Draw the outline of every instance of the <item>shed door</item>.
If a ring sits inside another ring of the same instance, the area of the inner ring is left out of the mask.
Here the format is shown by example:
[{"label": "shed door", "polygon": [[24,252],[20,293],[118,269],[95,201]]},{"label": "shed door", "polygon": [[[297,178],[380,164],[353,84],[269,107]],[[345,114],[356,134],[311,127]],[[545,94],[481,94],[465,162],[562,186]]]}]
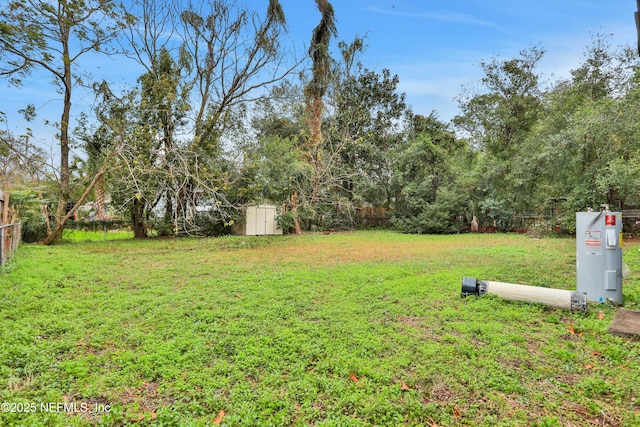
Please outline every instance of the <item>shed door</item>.
[{"label": "shed door", "polygon": [[257,220],[258,214],[257,216],[258,211],[257,207],[253,206],[246,207],[245,228],[245,235],[256,235],[256,228]]},{"label": "shed door", "polygon": [[266,219],[267,209],[261,206],[256,207],[257,212],[255,230],[255,235],[263,235],[267,234],[266,225]]},{"label": "shed door", "polygon": [[266,207],[264,211],[265,211],[265,234],[273,235],[276,234],[276,211],[274,207]]}]

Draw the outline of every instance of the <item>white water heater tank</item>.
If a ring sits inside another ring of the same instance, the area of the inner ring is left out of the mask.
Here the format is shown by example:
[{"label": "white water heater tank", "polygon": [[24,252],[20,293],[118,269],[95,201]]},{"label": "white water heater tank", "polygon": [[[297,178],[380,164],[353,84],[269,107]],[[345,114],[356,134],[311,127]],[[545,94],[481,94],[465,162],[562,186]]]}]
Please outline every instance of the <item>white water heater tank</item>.
[{"label": "white water heater tank", "polygon": [[595,302],[611,302],[622,305],[623,301],[622,286],[622,214],[618,212],[611,212],[607,209],[600,212],[577,212],[576,217],[576,242],[577,250],[576,255],[577,287],[578,291],[586,292],[588,301]]}]

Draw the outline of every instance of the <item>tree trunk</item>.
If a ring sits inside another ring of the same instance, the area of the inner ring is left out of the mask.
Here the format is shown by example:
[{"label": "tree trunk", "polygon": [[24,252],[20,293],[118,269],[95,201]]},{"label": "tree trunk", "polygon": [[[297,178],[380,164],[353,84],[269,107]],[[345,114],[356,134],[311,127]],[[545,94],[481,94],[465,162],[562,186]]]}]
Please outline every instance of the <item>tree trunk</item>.
[{"label": "tree trunk", "polygon": [[[175,184],[173,166],[174,157],[173,136],[173,127],[171,121],[171,113],[166,111],[166,115],[161,118],[163,125],[163,135],[164,147],[166,154],[165,162],[167,163],[165,166],[168,178],[167,183],[168,187],[165,194],[166,202],[164,218],[165,226],[170,228],[169,234],[176,235],[178,231],[177,220],[179,215],[179,211],[174,212],[174,201],[173,194],[175,191]],[[167,107],[170,109],[173,107]]]},{"label": "tree trunk", "polygon": [[[48,235],[51,232],[50,215],[49,209],[47,204],[43,203],[41,206],[42,211],[45,221],[47,232]],[[40,195],[40,200],[42,200],[42,195]]]},{"label": "tree trunk", "polygon": [[105,198],[104,181],[101,177],[98,181],[95,186],[96,201],[97,207],[97,216],[99,220],[103,220],[107,219],[107,214],[105,206]]},{"label": "tree trunk", "polygon": [[60,156],[59,194],[56,221],[56,227],[49,234],[43,243],[46,244],[51,244],[60,240],[65,223],[68,219],[65,214],[67,203],[69,200],[69,181],[70,177],[69,160],[69,124],[71,105],[71,93],[72,89],[71,74],[71,64],[69,50],[69,29],[61,25],[62,38],[61,39],[63,50],[64,67],[63,76],[64,95],[63,108],[60,126]]},{"label": "tree trunk", "polygon": [[145,205],[142,201],[135,198],[133,202],[133,206],[131,208],[132,223],[133,223],[134,238],[146,238],[148,235],[144,217]]},{"label": "tree trunk", "polygon": [[316,224],[316,217],[318,200],[320,187],[322,162],[322,140],[323,138],[321,126],[322,122],[321,117],[323,109],[323,102],[321,96],[316,95],[313,100],[312,105],[312,113],[310,121],[311,134],[309,138],[309,145],[308,149],[309,163],[313,166],[312,191],[310,202],[312,213],[312,223]]},{"label": "tree trunk", "polygon": [[6,192],[4,194],[4,203],[0,205],[3,206],[2,213],[1,211],[2,217],[0,223],[0,225],[5,225],[10,223],[9,220],[8,216],[9,210],[9,203],[10,193]]},{"label": "tree trunk", "polygon": [[294,190],[291,195],[291,201],[292,209],[291,209],[293,217],[294,225],[294,230],[295,234],[301,234],[301,228],[298,217],[298,210],[297,212],[298,205],[297,194],[297,190]]},{"label": "tree trunk", "polygon": [[[66,223],[75,213],[79,207],[83,204],[85,199],[95,186],[98,181],[99,181],[106,171],[106,167],[102,166],[89,185],[69,212],[65,215],[58,218],[56,226],[48,235],[42,244],[49,245],[60,241]],[[57,210],[60,211],[60,206]],[[66,211],[63,207],[63,212]]]},{"label": "tree trunk", "polygon": [[164,219],[164,226],[168,227],[171,231],[166,230],[168,235],[176,234],[177,230],[177,225],[174,220],[174,208],[172,192],[173,184],[172,182],[169,183],[170,188],[166,190],[165,195],[166,204],[165,208]]}]

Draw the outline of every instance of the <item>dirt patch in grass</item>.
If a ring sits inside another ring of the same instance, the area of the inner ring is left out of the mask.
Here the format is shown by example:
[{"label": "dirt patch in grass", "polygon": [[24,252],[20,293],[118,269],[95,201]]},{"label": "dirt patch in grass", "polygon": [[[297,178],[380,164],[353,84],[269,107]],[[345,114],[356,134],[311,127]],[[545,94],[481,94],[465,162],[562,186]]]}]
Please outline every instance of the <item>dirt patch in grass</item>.
[{"label": "dirt patch in grass", "polygon": [[342,264],[383,261],[389,262],[419,258],[441,257],[451,252],[448,256],[455,256],[455,250],[480,246],[488,247],[515,244],[527,238],[519,235],[503,235],[499,237],[487,237],[480,235],[452,236],[427,236],[401,235],[399,239],[397,233],[381,232],[369,233],[367,239],[360,238],[360,234],[351,232],[338,232],[327,235],[295,236],[287,236],[288,241],[286,245],[278,245],[277,250],[272,247],[260,247],[249,251],[246,255],[251,262],[257,262],[269,260],[280,263],[298,263],[309,266],[334,266]]},{"label": "dirt patch in grass", "polygon": [[428,398],[424,401],[427,403],[446,403],[451,401],[459,397],[457,392],[449,387],[444,381],[438,381],[429,389],[428,394]]},{"label": "dirt patch in grass", "polygon": [[410,317],[398,317],[397,320],[400,324],[407,326],[411,328],[416,328],[421,329],[425,326],[423,326],[424,318],[412,316],[408,316]]}]

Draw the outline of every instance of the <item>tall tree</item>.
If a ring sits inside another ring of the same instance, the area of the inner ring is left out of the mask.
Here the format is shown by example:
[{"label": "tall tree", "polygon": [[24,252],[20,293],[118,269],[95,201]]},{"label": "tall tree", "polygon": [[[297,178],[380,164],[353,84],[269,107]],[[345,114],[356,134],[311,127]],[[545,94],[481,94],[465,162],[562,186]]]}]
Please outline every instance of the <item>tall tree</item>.
[{"label": "tall tree", "polygon": [[155,134],[158,147],[166,154],[159,159],[167,173],[166,176],[164,202],[165,206],[164,225],[160,231],[167,234],[179,230],[178,221],[179,217],[184,216],[185,210],[183,206],[174,206],[180,202],[178,195],[181,189],[175,188],[182,177],[176,177],[174,171],[174,153],[177,149],[176,132],[183,125],[188,107],[188,90],[181,87],[180,80],[182,76],[181,68],[175,62],[166,48],[162,47],[155,58],[151,59],[151,68],[139,78],[141,99],[140,110],[144,122],[148,123]]},{"label": "tall tree", "polygon": [[193,88],[192,98],[193,104],[194,145],[214,153],[219,150],[219,137],[232,116],[231,111],[248,102],[263,98],[268,92],[263,90],[285,78],[298,64],[285,65],[284,54],[281,40],[286,31],[286,21],[284,12],[278,0],[269,0],[265,15],[261,16],[258,12],[240,6],[235,1],[207,0],[197,8],[193,3],[179,13],[183,29],[180,34],[183,40],[182,56],[190,71],[185,77]]},{"label": "tall tree", "polygon": [[638,57],[629,50],[613,49],[607,41],[608,37],[599,35],[586,49],[582,62],[572,71],[569,79],[559,81],[547,95],[546,110],[530,139],[541,165],[538,175],[544,180],[549,197],[566,199],[569,209],[581,210],[587,207],[597,208],[605,203],[622,209],[627,203],[635,205],[639,202],[637,193],[638,181],[640,177],[640,151],[637,121],[637,112],[640,105],[638,86]]},{"label": "tall tree", "polygon": [[11,82],[18,85],[35,70],[42,71],[50,76],[64,97],[59,125],[60,158],[59,183],[59,199],[57,213],[57,225],[44,243],[53,243],[60,239],[67,216],[65,214],[66,205],[70,198],[69,185],[70,117],[74,84],[81,75],[77,65],[80,59],[90,52],[109,52],[109,43],[121,30],[123,21],[131,19],[115,1],[99,0],[59,0],[53,3],[45,0],[11,0],[0,11],[0,75],[8,76]]},{"label": "tall tree", "polygon": [[464,180],[465,171],[470,167],[473,157],[469,155],[470,149],[458,139],[448,125],[439,120],[433,111],[428,117],[417,115],[411,117],[406,143],[398,153],[394,168],[392,183],[395,194],[395,203],[392,221],[395,227],[404,232],[419,233],[447,233],[460,231],[464,225],[459,219],[465,209],[468,198]]},{"label": "tall tree", "polygon": [[[286,30],[285,16],[278,0],[269,0],[264,14],[246,7],[235,1],[209,0],[200,3],[162,2],[155,0],[137,0],[130,11],[141,14],[141,25],[133,26],[129,32],[129,41],[134,58],[147,69],[141,79],[141,113],[147,114],[147,123],[155,127],[164,154],[156,160],[163,163],[165,183],[159,206],[164,206],[166,222],[171,224],[170,232],[188,232],[193,225],[192,217],[198,202],[216,200],[222,204],[229,179],[228,163],[223,157],[222,137],[239,125],[243,111],[248,103],[268,96],[268,88],[288,75],[297,64],[285,66],[285,51],[282,44],[282,37]],[[218,210],[222,220],[227,216],[219,205]],[[211,185],[217,179],[218,185]]]},{"label": "tall tree", "polygon": [[[305,144],[303,151],[308,161],[313,167],[314,172],[313,177],[311,200],[312,210],[316,206],[322,173],[320,164],[322,160],[320,151],[323,140],[322,131],[322,116],[324,108],[323,99],[328,89],[330,78],[332,60],[329,48],[331,39],[337,35],[336,19],[333,5],[327,0],[316,0],[316,4],[321,16],[320,23],[314,28],[308,53],[312,61],[312,73],[311,78],[305,88],[306,106],[306,112],[310,134]],[[297,211],[297,203],[298,195],[294,190],[292,197],[293,210]],[[297,217],[294,216],[296,233],[301,232]]]},{"label": "tall tree", "polygon": [[[284,65],[286,52],[281,40],[286,32],[286,20],[284,12],[278,0],[269,0],[264,14],[240,5],[236,1],[208,0],[198,8],[192,5],[181,12],[180,16],[183,28],[183,56],[191,71],[185,76],[192,88],[191,98],[193,107],[191,118],[193,125],[193,139],[189,147],[192,152],[199,154],[211,172],[216,171],[221,183],[228,180],[222,155],[221,137],[226,132],[231,131],[236,127],[248,104],[268,96],[268,89],[288,76],[298,64]],[[195,200],[192,183],[188,183],[184,196],[188,200]]]},{"label": "tall tree", "polygon": [[95,129],[86,129],[82,139],[86,141],[88,146],[87,152],[95,154],[89,157],[109,157],[113,164],[109,173],[108,187],[116,207],[129,214],[135,238],[146,238],[153,221],[153,210],[156,206],[163,191],[166,175],[163,160],[165,153],[158,144],[157,123],[149,123],[144,109],[140,107],[143,103],[139,88],[128,91],[122,96],[117,96],[110,91],[107,85],[103,85],[100,91],[100,101],[96,109],[97,124]]},{"label": "tall tree", "polygon": [[309,51],[309,55],[312,60],[312,76],[305,89],[305,93],[307,100],[307,115],[310,131],[309,146],[308,153],[312,157],[322,141],[322,133],[321,124],[324,107],[323,98],[328,90],[332,60],[329,48],[331,38],[337,36],[337,29],[334,8],[328,0],[316,0],[316,4],[321,16],[320,23],[313,29]]},{"label": "tall tree", "polygon": [[534,47],[521,51],[519,58],[504,60],[494,58],[489,61],[482,61],[480,65],[484,73],[481,81],[484,90],[477,93],[464,92],[458,99],[462,114],[454,118],[455,125],[469,135],[472,143],[476,146],[498,157],[507,159],[535,123],[541,107],[540,98],[539,76],[536,72],[536,66],[546,51],[538,47]]},{"label": "tall tree", "polygon": [[485,216],[494,220],[498,216],[502,217],[502,227],[509,229],[512,223],[506,218],[512,218],[516,211],[525,211],[529,208],[528,195],[519,188],[521,176],[520,163],[515,160],[522,152],[526,138],[537,122],[542,110],[540,80],[536,68],[545,51],[537,46],[520,52],[520,57],[507,60],[494,59],[480,63],[485,75],[481,79],[482,87],[480,91],[463,93],[458,99],[462,113],[453,120],[458,130],[467,136],[470,144],[482,153],[478,160],[479,173],[482,178],[474,196],[483,201]]},{"label": "tall tree", "polygon": [[403,138],[402,117],[408,112],[405,103],[405,94],[396,92],[400,78],[384,68],[381,74],[365,68],[358,59],[365,47],[363,38],[356,37],[352,43],[339,42],[338,47],[341,54],[332,71],[332,83],[328,96],[329,116],[325,127],[328,134],[324,145],[331,144],[335,149],[339,148],[343,168],[349,178],[341,184],[343,191],[351,201],[389,207],[391,200],[390,181],[393,168],[393,153]]}]

